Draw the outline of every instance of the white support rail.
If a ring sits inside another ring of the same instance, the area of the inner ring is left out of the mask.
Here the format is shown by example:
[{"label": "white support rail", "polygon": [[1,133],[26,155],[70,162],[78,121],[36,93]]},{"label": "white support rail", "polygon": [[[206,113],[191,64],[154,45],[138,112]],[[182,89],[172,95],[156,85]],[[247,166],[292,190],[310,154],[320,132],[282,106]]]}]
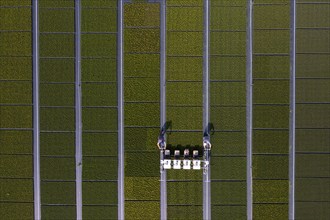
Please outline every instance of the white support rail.
[{"label": "white support rail", "polygon": [[40,136],[39,105],[39,0],[32,0],[32,27],[33,37],[32,42],[33,58],[32,63],[33,61],[33,157],[34,193],[34,219],[38,220],[41,219],[41,209],[40,186]]},{"label": "white support rail", "polygon": [[82,218],[82,115],[81,108],[82,110],[81,101],[81,4],[80,0],[75,0],[75,155],[76,177],[76,219],[81,220]]},{"label": "white support rail", "polygon": [[295,89],[296,81],[295,83],[296,73],[296,0],[291,0],[290,17],[290,111],[289,134],[289,220],[295,220],[295,108],[295,104],[296,100],[295,95]]},{"label": "white support rail", "polygon": [[124,48],[123,43],[123,25],[124,21],[123,20],[124,0],[118,0],[117,13],[117,73],[118,95],[118,219],[122,220],[125,218],[124,211],[125,204],[124,189],[124,88],[123,81],[124,74],[123,59],[123,52]]},{"label": "white support rail", "polygon": [[252,220],[253,216],[253,194],[252,196],[253,191],[252,186],[253,188],[252,177],[252,134],[253,130],[252,119],[253,104],[252,100],[253,88],[253,74],[252,70],[253,58],[253,0],[247,0],[247,18],[246,51],[246,121],[247,143],[246,155],[247,159],[246,172],[247,196],[247,219]]},{"label": "white support rail", "polygon": [[210,5],[210,0],[204,0],[203,14],[204,14],[203,49],[203,130],[207,135],[207,137],[204,136],[203,144],[204,148],[204,155],[203,188],[203,220],[211,220],[211,184],[210,156],[210,152],[211,146],[209,140],[209,131],[210,115],[209,90],[210,92],[209,83],[209,50],[210,38],[209,33]]}]

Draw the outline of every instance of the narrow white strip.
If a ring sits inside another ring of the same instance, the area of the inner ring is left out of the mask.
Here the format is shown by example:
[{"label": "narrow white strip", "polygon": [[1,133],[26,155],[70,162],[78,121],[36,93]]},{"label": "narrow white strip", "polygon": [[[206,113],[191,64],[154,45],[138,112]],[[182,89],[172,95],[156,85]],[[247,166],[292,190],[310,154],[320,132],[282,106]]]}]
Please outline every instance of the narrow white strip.
[{"label": "narrow white strip", "polygon": [[32,0],[32,19],[33,39],[32,43],[33,51],[33,146],[34,180],[34,217],[36,220],[40,220],[41,218],[40,183],[40,131],[39,124],[40,126],[39,119],[39,19],[38,4],[38,0]]},{"label": "narrow white strip", "polygon": [[[160,128],[165,125],[166,121],[166,0],[162,0],[160,3]],[[160,204],[161,220],[167,220],[167,175],[166,170],[161,170],[160,175]],[[164,153],[161,149],[160,154],[160,160],[164,160]],[[165,135],[165,143],[166,141],[166,133]]]},{"label": "narrow white strip", "polygon": [[296,58],[296,0],[291,0],[290,19],[290,77],[290,113],[289,136],[289,220],[295,220],[295,100],[295,90]]},{"label": "narrow white strip", "polygon": [[82,220],[82,117],[81,108],[82,110],[81,103],[81,6],[80,0],[75,0],[75,154],[76,160],[75,158],[76,172],[76,216],[78,220]]},{"label": "narrow white strip", "polygon": [[124,189],[124,92],[123,77],[124,72],[123,65],[123,49],[124,51],[123,44],[123,8],[124,0],[118,0],[117,17],[117,32],[118,30],[117,37],[117,67],[118,101],[118,219],[122,220],[125,218],[124,211],[125,204]]},{"label": "narrow white strip", "polygon": [[252,103],[253,97],[252,98],[253,90],[253,71],[252,67],[253,63],[253,0],[247,0],[247,17],[246,50],[246,122],[247,144],[246,154],[247,160],[246,173],[247,195],[247,219],[252,220],[253,216],[253,193],[252,170],[252,137],[253,127],[252,123],[253,123],[252,119],[253,111],[253,101]]},{"label": "narrow white strip", "polygon": [[[209,46],[210,42],[209,29],[209,22],[210,14],[209,10],[210,0],[204,0],[204,9],[203,13],[204,15],[203,48],[203,132],[208,132],[210,119],[210,114],[209,91],[210,91],[209,84]],[[203,175],[203,220],[210,220],[211,218],[211,174],[210,165],[208,168]],[[205,157],[206,163],[210,164],[210,154],[209,150],[206,150]]]}]

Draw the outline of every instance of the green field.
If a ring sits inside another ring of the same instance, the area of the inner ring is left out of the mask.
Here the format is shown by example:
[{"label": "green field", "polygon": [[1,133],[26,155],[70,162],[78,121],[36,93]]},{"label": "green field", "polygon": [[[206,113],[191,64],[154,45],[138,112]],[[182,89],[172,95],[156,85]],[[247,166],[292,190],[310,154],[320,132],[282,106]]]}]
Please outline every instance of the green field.
[{"label": "green field", "polygon": [[[290,56],[290,6],[288,1],[278,0],[254,0],[253,86],[253,219],[288,219],[289,172]],[[212,147],[211,170],[212,188],[211,207],[213,219],[246,219],[246,0],[210,0],[210,105],[211,121],[215,130],[211,137]],[[82,60],[81,64],[82,90],[83,212],[84,219],[117,219],[117,171],[118,165],[117,114],[117,0],[82,0],[81,35]],[[160,122],[160,5],[142,0],[135,0],[124,5],[124,102],[125,183],[125,219],[160,219],[159,154],[156,145]],[[54,0],[39,0],[40,38],[40,135],[41,211],[44,219],[76,219],[75,161],[75,88],[74,1]],[[330,81],[330,30],[330,6],[327,0],[321,4],[311,1],[297,1],[296,110],[296,219],[323,219],[330,215],[329,167]],[[31,0],[0,0],[0,205],[0,212],[3,219],[33,219],[33,158],[32,63]],[[172,146],[202,145],[203,94],[203,0],[167,0],[166,93],[166,120],[172,120],[172,131],[166,139]],[[168,219],[202,219],[202,171],[169,170],[167,174]]]}]

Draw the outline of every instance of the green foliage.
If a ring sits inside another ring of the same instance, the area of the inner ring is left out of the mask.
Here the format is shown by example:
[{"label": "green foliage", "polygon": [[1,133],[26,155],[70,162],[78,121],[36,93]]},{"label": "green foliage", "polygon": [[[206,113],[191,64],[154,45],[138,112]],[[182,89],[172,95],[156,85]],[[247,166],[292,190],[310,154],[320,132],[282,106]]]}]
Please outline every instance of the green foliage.
[{"label": "green foliage", "polygon": [[[181,188],[183,183],[187,183],[187,180],[193,182],[194,182],[198,185],[202,179],[202,171],[200,170],[191,170],[190,172],[185,170],[168,170],[167,174],[167,178],[168,180],[172,180],[171,186],[173,190],[178,190],[178,187],[174,186],[179,182],[180,182],[180,186]],[[178,192],[174,192],[174,194],[172,197],[177,196],[175,193],[179,193]],[[187,196],[185,195],[183,195],[184,193],[183,194],[182,192],[182,196]],[[190,185],[190,189],[192,185]]]},{"label": "green foliage", "polygon": [[31,74],[32,64],[32,59],[29,57],[15,57],[17,58],[11,57],[0,57],[0,67],[1,65],[0,77],[1,79],[16,80],[31,80],[32,78]]},{"label": "green foliage", "polygon": [[288,179],[288,173],[287,168],[289,165],[289,160],[287,155],[282,156],[276,155],[253,155],[253,176],[254,178],[263,179]]},{"label": "green foliage", "polygon": [[75,154],[75,134],[73,133],[64,133],[58,132],[60,133],[42,133],[40,136],[40,145],[42,146],[40,149],[40,154],[43,155],[51,155],[56,156],[54,155],[60,156],[58,155],[65,156],[74,156]]},{"label": "green foliage", "polygon": [[93,219],[105,220],[114,219],[112,220],[118,219],[117,216],[117,206],[94,206],[89,206],[85,205],[82,209],[83,213],[83,218],[86,219],[95,220]]},{"label": "green foliage", "polygon": [[[203,186],[202,181],[194,182],[192,181],[188,182],[185,181],[181,182],[168,182],[167,184],[168,190],[167,188],[168,194],[168,204],[171,205],[183,205],[187,204],[196,205],[202,205],[203,198],[202,189],[203,191]],[[200,175],[202,175],[201,172]]]},{"label": "green foliage", "polygon": [[[263,4],[270,3],[272,4],[277,3],[283,3],[281,4],[286,3],[288,2],[285,0],[256,0],[255,3],[257,4],[261,4],[265,3]],[[298,2],[301,1],[306,1],[304,0],[298,0]]]},{"label": "green foliage", "polygon": [[211,108],[211,121],[216,129],[225,130],[245,130],[246,123],[245,122],[246,118],[245,107],[215,107]]},{"label": "green foliage", "polygon": [[2,94],[6,94],[0,96],[0,103],[5,104],[30,104],[32,103],[32,99],[31,95],[32,91],[32,86],[31,82],[21,82],[4,81],[0,82],[0,90]]},{"label": "green foliage", "polygon": [[325,29],[325,30],[322,29],[317,31],[303,30],[299,30],[298,32],[297,43],[296,48],[297,46],[297,53],[316,53],[314,52],[323,53],[329,53],[330,51],[330,30]]},{"label": "green foliage", "polygon": [[203,6],[203,1],[201,0],[167,0],[167,6]]},{"label": "green foliage", "polygon": [[[0,92],[0,128],[4,130],[0,131],[0,198],[1,203],[0,207],[1,219],[33,219],[33,188],[32,145],[32,132],[29,130],[19,130],[23,128],[31,129],[32,125],[32,107],[28,105],[32,103],[32,81],[31,71],[32,67],[31,50],[31,9],[28,7],[11,7],[16,5],[25,6],[30,6],[32,1],[26,0],[0,0],[0,57]],[[17,80],[26,80],[24,81],[15,81]]]},{"label": "green foliage", "polygon": [[172,132],[169,130],[170,133],[167,134],[167,143],[170,144],[180,144],[184,146],[190,145],[192,146],[199,145],[197,144],[202,145],[202,141],[201,138],[203,134],[201,133],[203,132]]},{"label": "green foliage", "polygon": [[130,220],[135,220],[154,219],[159,219],[160,213],[160,208],[159,210],[160,205],[159,202],[155,201],[137,201],[139,202],[131,201],[126,201],[125,204],[125,219]]},{"label": "green foliage", "polygon": [[244,105],[245,105],[246,101],[245,93],[246,87],[245,82],[211,82],[210,85],[210,89],[211,105],[231,106]]},{"label": "green foliage", "polygon": [[82,86],[82,95],[83,93],[82,100],[82,105],[85,106],[117,106],[117,87],[116,83],[101,83],[103,84],[95,83],[83,83]]},{"label": "green foliage", "polygon": [[245,55],[245,49],[246,45],[245,44],[246,38],[246,34],[243,32],[211,32],[210,37],[210,46],[211,44],[210,53],[213,55],[220,55],[218,54],[225,55],[231,54],[240,55]]},{"label": "green foliage", "polygon": [[[159,65],[160,61],[160,57],[159,54],[147,54],[149,53],[143,54],[130,54],[126,53],[124,56],[125,64],[125,77],[155,77],[159,78],[159,73],[160,69]],[[153,80],[157,81],[156,79]]]},{"label": "green foliage", "polygon": [[31,1],[29,0],[1,0],[0,2],[0,6],[31,6]]},{"label": "green foliage", "polygon": [[33,213],[34,207],[32,202],[30,203],[2,203],[0,207],[0,213],[2,213],[2,218],[10,220],[21,219],[33,219],[34,214]]},{"label": "green foliage", "polygon": [[284,219],[288,219],[288,205],[286,204],[255,204],[254,206],[253,215],[253,219],[258,219],[263,220],[267,215],[267,219],[272,220]]},{"label": "green foliage", "polygon": [[81,0],[81,3],[82,7],[87,7],[85,8],[89,7],[96,8],[102,7],[100,8],[105,7],[116,7],[117,5],[117,0]]},{"label": "green foliage", "polygon": [[287,154],[289,151],[288,147],[289,143],[289,134],[287,131],[279,130],[255,130],[253,133],[253,152],[258,153],[276,153]]},{"label": "green foliage", "polygon": [[[287,180],[254,180],[253,189],[254,187],[254,201],[257,203],[287,203],[288,199],[288,191],[289,185]],[[287,214],[288,204],[261,204],[259,205],[254,205],[254,218],[261,219],[266,216],[270,219],[282,219],[287,218]],[[280,169],[282,168],[277,168]]]},{"label": "green foliage", "polygon": [[[253,199],[255,203],[287,203],[288,201],[288,195],[289,185],[288,180],[259,180],[255,179],[254,181],[253,179],[253,188],[254,192],[253,195]],[[257,207],[257,205],[255,209],[259,209]]]},{"label": "green foliage", "polygon": [[202,219],[203,217],[203,209],[202,205],[191,205],[183,206],[169,205],[167,211],[168,209],[168,219],[175,220],[187,220],[185,219],[193,220]]},{"label": "green foliage", "polygon": [[40,161],[40,175],[42,179],[51,180],[75,180],[75,159],[72,157],[69,158],[65,157],[53,157],[43,156],[42,154]]},{"label": "green foliage", "polygon": [[82,11],[82,18],[81,22],[82,26],[81,28],[83,32],[117,32],[117,12],[116,8],[112,8],[106,9],[102,8],[100,9],[91,9],[83,8]]},{"label": "green foliage", "polygon": [[132,177],[125,177],[125,198],[132,201],[143,200],[147,201],[150,200],[158,200],[160,196],[159,182],[159,178],[158,176],[154,177],[141,177],[136,176]]},{"label": "green foliage", "polygon": [[125,101],[130,102],[128,101],[151,102],[157,102],[159,99],[160,94],[159,87],[159,82],[157,78],[127,78],[124,85],[125,89],[124,93],[125,97]]},{"label": "green foliage", "polygon": [[202,79],[202,63],[203,61],[201,57],[167,57],[167,70],[166,74],[167,80],[196,80],[201,81]]},{"label": "green foliage", "polygon": [[32,52],[31,50],[31,46],[32,34],[28,32],[2,32],[0,35],[0,56],[30,56]]},{"label": "green foliage", "polygon": [[254,83],[253,97],[255,105],[256,104],[289,104],[290,84],[289,80],[285,81],[265,80],[255,80]]},{"label": "green foliage", "polygon": [[41,108],[40,111],[40,128],[41,130],[52,131],[74,131],[75,127],[74,120],[74,108],[58,108],[54,107],[56,108]]},{"label": "green foliage", "polygon": [[305,79],[297,80],[296,81],[296,94],[297,92],[296,98],[296,102],[299,103],[317,102],[321,102],[325,103],[329,101],[330,101],[330,92],[324,92],[327,91],[330,87],[330,79],[309,79],[303,80]]},{"label": "green foliage", "polygon": [[87,82],[85,81],[106,82],[115,82],[117,77],[116,66],[116,59],[90,59],[86,58],[86,59],[83,58],[81,63],[81,67],[82,81]]},{"label": "green foliage", "polygon": [[[28,8],[11,8],[7,7],[9,8],[0,8],[0,19],[1,21],[0,26],[0,30],[24,30],[28,31],[31,30],[31,10]],[[0,5],[1,6],[2,5],[2,1],[1,0]]]},{"label": "green foliage", "polygon": [[311,201],[329,201],[330,195],[330,188],[328,187],[330,183],[330,179],[328,178],[298,178],[296,181],[296,200],[299,201],[304,201],[302,200]]},{"label": "green foliage", "polygon": [[194,8],[186,7],[169,7],[167,10],[167,30],[170,31],[174,30],[176,31],[180,30],[181,31],[187,31],[185,30],[194,31],[203,31],[203,12],[200,8],[192,7]]},{"label": "green foliage", "polygon": [[277,5],[259,5],[255,7],[254,8],[254,28],[261,29],[274,28],[289,28],[290,22],[290,5],[288,4],[279,4]]},{"label": "green foliage", "polygon": [[126,103],[124,108],[125,114],[125,125],[128,126],[159,126],[159,105],[157,102],[156,104],[152,103]]},{"label": "green foliage", "polygon": [[159,40],[158,40],[160,36],[159,29],[125,29],[125,39],[124,46],[126,51],[138,53],[144,52],[153,53],[159,52],[160,47]]},{"label": "green foliage", "polygon": [[98,133],[90,132],[85,132],[83,133],[82,146],[83,144],[82,150],[83,155],[88,156],[102,155],[103,156],[117,156],[117,133],[105,133],[96,132]]},{"label": "green foliage", "polygon": [[159,4],[137,3],[133,3],[135,4],[125,4],[124,9],[124,23],[125,27],[155,27],[159,26],[160,22],[159,8]]},{"label": "green foliage", "polygon": [[116,43],[117,39],[116,34],[82,34],[81,41],[82,46],[81,44],[82,49],[81,54],[84,57],[101,57],[112,58],[116,58],[117,49],[117,45]]},{"label": "green foliage", "polygon": [[324,202],[320,203],[310,202],[296,202],[296,217],[299,219],[310,219],[317,218],[322,219],[325,215],[325,217],[330,216],[330,210],[329,203]]},{"label": "green foliage", "polygon": [[83,182],[82,186],[84,193],[83,201],[83,205],[99,204],[99,205],[112,203],[116,205],[117,195],[117,183],[115,182]]},{"label": "green foliage", "polygon": [[267,78],[271,79],[281,78],[285,78],[289,79],[290,67],[290,62],[288,58],[289,57],[281,56],[254,56],[253,60],[254,64],[254,70],[253,75],[254,73],[254,78]]},{"label": "green foliage", "polygon": [[212,182],[211,184],[212,190],[212,194],[211,201],[212,205],[222,205],[226,204],[245,205],[246,203],[246,182],[244,181],[238,181],[236,182]]},{"label": "green foliage", "polygon": [[[210,23],[210,27],[211,31],[218,30],[228,30],[245,31],[246,27],[246,8],[244,7],[211,7]],[[222,3],[225,1],[217,1]],[[214,0],[213,1],[210,2],[214,2]]]},{"label": "green foliage", "polygon": [[0,200],[3,201],[10,201],[14,202],[19,201],[29,202],[33,202],[33,194],[31,190],[32,187],[33,189],[33,183],[32,179],[1,179],[0,182],[0,190],[1,188],[0,195]]},{"label": "green foliage", "polygon": [[76,207],[72,205],[73,206],[58,206],[54,205],[56,206],[42,206],[41,213],[42,217],[46,219],[51,219],[56,220],[60,218],[60,219],[67,220],[72,220],[76,219]]},{"label": "green foliage", "polygon": [[226,205],[222,205],[218,206],[212,206],[211,208],[212,212],[211,210],[212,219],[215,219],[221,216],[221,218],[226,219],[245,220],[246,218],[246,206],[244,205],[230,206],[232,205],[224,206]]},{"label": "green foliage", "polygon": [[124,139],[125,145],[125,149],[129,151],[140,150],[142,151],[147,150],[151,150],[153,151],[157,149],[156,145],[157,141],[157,138],[159,134],[159,129],[158,127],[154,128],[142,127],[136,127],[134,128],[125,128],[125,133],[129,134],[130,135],[125,135],[125,141]]},{"label": "green foliage", "polygon": [[[297,26],[300,27],[304,26],[311,27],[329,27],[330,25],[330,20],[325,18],[329,17],[329,11],[330,7],[329,5],[321,4],[297,4],[297,11],[304,16],[299,16],[299,19],[297,19]],[[327,2],[326,0],[323,2]]]},{"label": "green foliage", "polygon": [[254,53],[272,53],[287,54],[289,53],[290,33],[288,30],[278,30],[275,29],[271,30],[255,30],[254,33]]},{"label": "green foliage", "polygon": [[136,151],[132,152],[126,152],[125,155],[125,176],[130,177],[158,177],[159,171],[159,153],[156,151],[147,151],[143,152],[139,151]]},{"label": "green foliage", "polygon": [[40,37],[40,56],[43,57],[73,57],[74,55],[74,35],[72,34],[41,34]]},{"label": "green foliage", "polygon": [[116,131],[117,129],[117,109],[115,108],[83,108],[82,113],[83,130],[87,130],[110,131]]},{"label": "green foliage", "polygon": [[289,126],[289,106],[279,106],[281,105],[275,106],[267,105],[265,106],[254,106],[254,111],[253,115],[254,115],[253,123],[255,128],[288,128]]},{"label": "green foliage", "polygon": [[245,179],[246,175],[246,160],[245,156],[237,157],[229,157],[231,156],[225,157],[212,157],[211,164],[212,169],[211,176],[212,174],[212,179],[219,179],[223,180],[224,179],[231,180],[235,180],[239,179],[240,180]]},{"label": "green foliage", "polygon": [[296,116],[298,120],[297,120],[296,124],[297,128],[325,128],[325,129],[329,128],[329,123],[330,113],[329,115],[330,109],[330,105],[323,105],[311,104],[305,105],[301,104],[303,105],[297,105]]},{"label": "green foliage", "polygon": [[[117,180],[117,166],[118,162],[117,158],[112,156],[96,157],[92,157],[84,156],[82,164],[83,168],[82,170],[83,180]],[[112,203],[111,201],[108,202]]]},{"label": "green foliage", "polygon": [[0,124],[2,128],[31,128],[32,126],[32,107],[30,106],[0,106],[0,111],[1,115],[5,115],[7,117],[0,117]]},{"label": "green foliage", "polygon": [[202,56],[203,48],[202,44],[203,38],[203,34],[200,32],[168,32],[167,35],[168,45],[168,49],[167,51],[168,55],[181,56]]},{"label": "green foliage", "polygon": [[74,106],[74,96],[75,88],[73,84],[40,84],[40,96],[39,94],[40,100],[40,104],[43,106]]},{"label": "green foliage", "polygon": [[[310,152],[308,151],[317,152],[325,152],[329,151],[330,145],[330,132],[327,131],[329,130],[323,129],[301,129],[297,129],[296,132],[296,147],[297,151],[301,151]],[[318,144],[316,145],[313,143],[317,142]]]},{"label": "green foliage", "polygon": [[42,82],[74,82],[74,60],[70,59],[66,59],[62,58],[64,59],[41,59],[39,64],[40,80]]},{"label": "green foliage", "polygon": [[[325,154],[309,154],[311,155],[305,154],[300,154],[296,156],[296,164],[297,162],[296,169],[296,174],[297,176],[310,177],[327,177],[329,176],[330,168],[330,164],[329,155]],[[308,166],[305,165],[308,164]]]},{"label": "green foliage", "polygon": [[167,104],[171,106],[176,106],[180,105],[189,106],[197,106],[201,105],[203,98],[203,89],[202,91],[203,86],[202,82],[168,82],[167,85]]},{"label": "green foliage", "polygon": [[[212,145],[215,146],[212,150],[212,156],[224,155],[228,154],[233,155],[245,155],[246,153],[246,133],[241,131],[242,132],[215,132],[215,133],[211,135]],[[215,127],[216,131],[220,128]]]},{"label": "green foliage", "polygon": [[228,57],[219,55],[221,56],[211,56],[210,59],[210,80],[240,80],[245,81],[246,75],[246,58],[238,55],[228,56]]},{"label": "green foliage", "polygon": [[39,3],[39,7],[44,7],[55,8],[59,8],[74,7],[74,1],[66,0],[40,0]]},{"label": "green foliage", "polygon": [[41,8],[40,10],[40,14],[39,16],[43,19],[40,19],[40,31],[43,32],[74,32],[74,9],[70,9],[64,10],[60,9],[56,10],[47,8]]},{"label": "green foliage", "polygon": [[16,130],[8,131],[4,130],[0,131],[0,144],[1,146],[0,150],[0,154],[7,154],[24,153],[29,154],[27,153],[32,153],[32,147],[31,149],[32,141],[32,131],[14,131]]},{"label": "green foliage", "polygon": [[30,155],[0,155],[0,177],[4,179],[7,178],[29,178],[33,177],[32,166],[31,167],[32,161],[32,156]]},{"label": "green foliage", "polygon": [[218,6],[241,6],[245,7],[246,5],[246,1],[244,0],[220,0],[222,1],[216,0],[210,0],[211,6],[211,7]]},{"label": "green foliage", "polygon": [[46,195],[41,198],[42,205],[43,204],[75,204],[75,182],[73,181],[71,182],[41,182],[41,191],[42,195]]},{"label": "green foliage", "polygon": [[[167,106],[167,119],[172,121],[172,129],[175,130],[181,129],[186,130],[184,129],[195,130],[202,130],[202,107],[177,107]],[[177,144],[177,142],[176,142],[172,144]],[[179,143],[182,144],[184,143]]]}]

